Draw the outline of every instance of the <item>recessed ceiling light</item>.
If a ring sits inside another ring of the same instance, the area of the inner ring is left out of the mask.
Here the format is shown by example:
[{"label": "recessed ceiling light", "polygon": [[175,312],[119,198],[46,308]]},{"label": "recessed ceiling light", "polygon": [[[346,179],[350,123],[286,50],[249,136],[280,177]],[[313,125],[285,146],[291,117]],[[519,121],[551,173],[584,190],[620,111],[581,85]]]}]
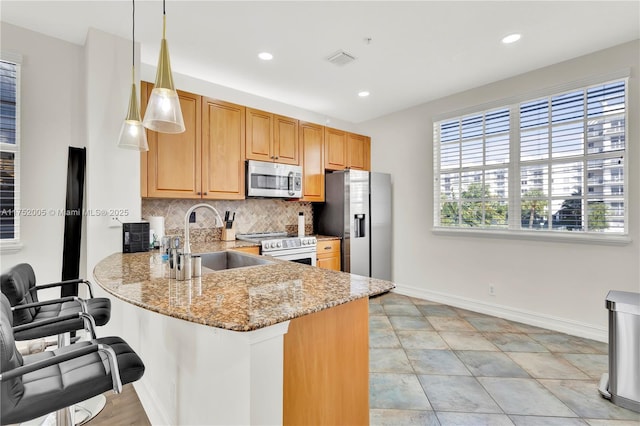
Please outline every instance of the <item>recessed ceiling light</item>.
[{"label": "recessed ceiling light", "polygon": [[368,97],[370,94],[370,92],[366,91],[360,91],[358,94],[359,97]]},{"label": "recessed ceiling light", "polygon": [[267,52],[262,52],[258,54],[258,56],[261,60],[268,61],[273,59],[273,55],[271,53]]},{"label": "recessed ceiling light", "polygon": [[510,44],[520,40],[521,36],[521,34],[515,33],[514,34],[510,34],[501,39],[502,43],[506,44]]}]

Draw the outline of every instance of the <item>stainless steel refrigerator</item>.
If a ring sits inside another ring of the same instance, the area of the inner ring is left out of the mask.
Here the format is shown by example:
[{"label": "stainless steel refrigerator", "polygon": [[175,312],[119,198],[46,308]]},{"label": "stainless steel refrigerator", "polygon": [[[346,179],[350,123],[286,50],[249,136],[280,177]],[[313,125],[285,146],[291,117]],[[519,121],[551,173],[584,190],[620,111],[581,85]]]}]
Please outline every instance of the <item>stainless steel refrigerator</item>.
[{"label": "stainless steel refrigerator", "polygon": [[333,235],[342,237],[341,252],[342,271],[391,281],[391,243],[392,239],[391,216],[391,180],[389,174],[355,170],[346,170],[326,174],[325,179],[325,202],[318,210],[318,233],[326,235]]}]

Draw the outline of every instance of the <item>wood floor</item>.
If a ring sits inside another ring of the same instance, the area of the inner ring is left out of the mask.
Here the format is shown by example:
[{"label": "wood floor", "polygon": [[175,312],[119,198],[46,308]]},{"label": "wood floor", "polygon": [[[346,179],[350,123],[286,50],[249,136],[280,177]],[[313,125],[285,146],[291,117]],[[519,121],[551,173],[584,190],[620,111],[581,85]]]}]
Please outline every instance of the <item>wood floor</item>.
[{"label": "wood floor", "polygon": [[97,426],[130,425],[142,426],[151,425],[141,404],[133,386],[129,384],[123,387],[122,393],[116,394],[112,391],[108,391],[104,393],[107,399],[104,409],[93,419],[85,424],[89,426]]}]

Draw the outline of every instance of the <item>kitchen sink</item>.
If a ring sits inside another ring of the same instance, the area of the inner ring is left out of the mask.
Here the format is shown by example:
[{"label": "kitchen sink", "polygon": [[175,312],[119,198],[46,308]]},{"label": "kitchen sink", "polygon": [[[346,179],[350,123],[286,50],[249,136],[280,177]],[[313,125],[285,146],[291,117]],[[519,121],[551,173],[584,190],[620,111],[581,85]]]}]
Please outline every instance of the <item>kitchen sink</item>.
[{"label": "kitchen sink", "polygon": [[272,264],[275,263],[271,260],[248,255],[239,252],[231,251],[222,251],[218,252],[199,254],[202,260],[202,267],[211,270],[216,271],[255,266]]}]

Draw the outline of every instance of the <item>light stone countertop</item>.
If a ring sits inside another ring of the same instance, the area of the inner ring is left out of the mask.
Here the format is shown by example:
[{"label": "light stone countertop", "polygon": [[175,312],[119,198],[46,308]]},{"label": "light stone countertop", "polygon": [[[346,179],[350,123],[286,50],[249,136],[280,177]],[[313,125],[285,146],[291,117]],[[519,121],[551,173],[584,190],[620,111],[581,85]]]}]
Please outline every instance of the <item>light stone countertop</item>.
[{"label": "light stone countertop", "polygon": [[[161,255],[157,251],[129,254],[115,253],[100,261],[93,270],[96,282],[109,293],[117,298],[145,309],[169,316],[200,324],[236,331],[251,331],[326,309],[361,298],[376,295],[395,288],[392,282],[354,275],[271,258],[272,264],[216,271],[186,281],[170,280],[168,264],[162,261]],[[221,251],[238,247],[256,246],[255,244],[238,241],[226,242],[192,244],[192,254]]]}]

